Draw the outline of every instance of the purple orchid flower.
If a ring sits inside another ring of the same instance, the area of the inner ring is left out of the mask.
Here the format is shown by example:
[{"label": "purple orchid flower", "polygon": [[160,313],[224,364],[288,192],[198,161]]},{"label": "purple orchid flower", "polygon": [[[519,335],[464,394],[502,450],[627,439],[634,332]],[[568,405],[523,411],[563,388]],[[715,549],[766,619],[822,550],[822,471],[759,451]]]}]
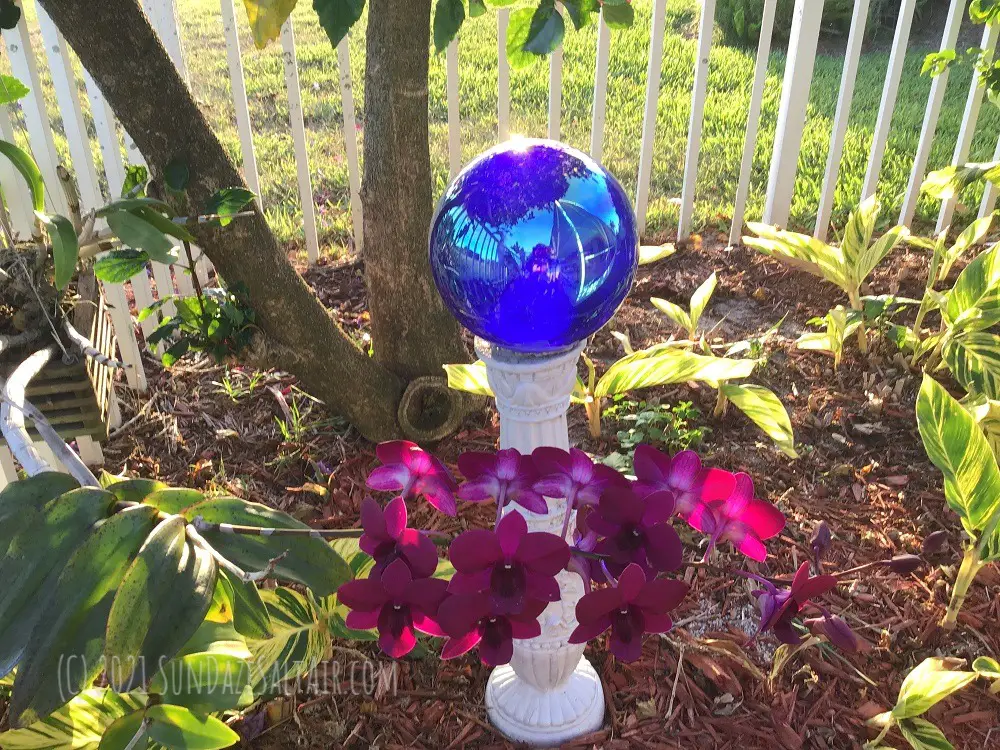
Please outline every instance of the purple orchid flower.
[{"label": "purple orchid flower", "polygon": [[566,567],[570,557],[569,547],[564,540],[553,534],[542,532],[528,532],[526,520],[518,513],[512,512],[504,516],[494,531],[479,529],[464,532],[453,541],[449,549],[449,557],[456,570],[448,586],[448,591],[453,594],[488,593],[493,611],[500,614],[517,614],[525,610],[531,600],[551,602],[560,600],[560,591],[555,575]]},{"label": "purple orchid flower", "polygon": [[541,634],[541,628],[538,618],[548,603],[535,600],[529,601],[523,611],[517,614],[498,614],[492,607],[490,596],[484,593],[450,595],[442,604],[439,610],[439,620],[442,628],[449,637],[442,649],[441,658],[448,659],[458,657],[478,646],[481,660],[486,666],[497,666],[509,663],[513,654],[513,639],[531,639]]},{"label": "purple orchid flower", "polygon": [[597,504],[604,489],[611,486],[628,486],[628,480],[618,471],[610,467],[595,463],[581,450],[572,448],[568,451],[552,447],[540,447],[533,450],[532,457],[541,477],[534,485],[534,489],[547,497],[566,499],[567,504],[561,537],[565,538],[573,511]]},{"label": "purple orchid flower", "polygon": [[830,643],[846,652],[853,653],[859,650],[859,640],[845,620],[837,615],[833,615],[827,610],[821,607],[822,617],[806,619],[803,624],[815,634],[825,636]]},{"label": "purple orchid flower", "polygon": [[639,564],[647,573],[673,570],[681,566],[683,550],[681,540],[669,522],[674,510],[674,495],[667,491],[652,492],[641,500],[630,487],[610,487],[602,493],[598,506],[585,518],[589,530],[603,537],[595,546],[595,552],[607,556],[605,562],[611,574],[618,575],[631,563]]},{"label": "purple orchid flower", "polygon": [[338,589],[337,595],[340,602],[351,609],[345,621],[348,628],[360,630],[377,628],[379,632],[379,646],[391,658],[400,658],[410,652],[416,644],[416,631],[435,636],[445,635],[436,621],[437,610],[447,594],[447,581],[434,578],[413,578],[410,569],[402,558],[391,563],[377,576],[347,582]]},{"label": "purple orchid flower", "polygon": [[570,559],[566,569],[578,574],[583,582],[585,591],[589,592],[595,579],[599,582],[607,582],[599,560],[582,553],[594,553],[600,538],[597,533],[591,530],[587,523],[587,519],[594,510],[594,506],[584,506],[577,514]]},{"label": "purple orchid flower", "polygon": [[641,654],[643,633],[666,633],[674,625],[669,613],[682,601],[689,588],[683,582],[666,579],[648,580],[638,564],[631,564],[625,569],[615,585],[593,591],[583,596],[577,604],[576,613],[579,624],[569,638],[569,643],[585,643],[611,628],[609,648],[616,658],[628,662],[635,661]]},{"label": "purple orchid flower", "polygon": [[459,469],[466,479],[458,491],[458,498],[472,502],[495,501],[497,505],[497,523],[506,504],[511,502],[519,504],[527,510],[539,514],[547,512],[547,505],[543,496],[532,487],[539,477],[530,456],[522,456],[515,448],[499,450],[496,454],[481,452],[465,452],[458,459]]},{"label": "purple orchid flower", "polygon": [[414,443],[407,441],[392,441],[378,444],[375,454],[384,465],[376,468],[368,475],[367,484],[369,488],[381,491],[398,491],[404,501],[421,495],[436,509],[450,516],[456,516],[456,507],[454,495],[456,488],[455,482],[444,465],[432,455],[424,451]]},{"label": "purple orchid flower", "polygon": [[675,502],[674,512],[685,519],[701,502],[725,499],[731,490],[733,474],[716,468],[703,469],[700,457],[693,451],[687,450],[679,452],[672,457],[644,444],[636,447],[633,461],[636,480],[633,486],[640,498],[656,491],[668,490],[674,494]]},{"label": "purple orchid flower", "polygon": [[374,572],[379,574],[393,561],[401,559],[407,564],[414,578],[426,578],[432,576],[437,566],[438,558],[436,547],[429,538],[418,530],[406,527],[407,513],[405,502],[401,496],[389,502],[383,511],[378,502],[368,496],[361,505],[361,521],[364,532],[359,541],[360,549],[375,559]]},{"label": "purple orchid flower", "polygon": [[784,528],[785,520],[780,511],[771,503],[754,497],[754,489],[752,479],[744,472],[733,475],[732,490],[725,499],[699,503],[687,518],[688,523],[697,530],[709,535],[710,539],[705,555],[706,560],[719,541],[731,541],[741,553],[760,563],[766,559],[767,553],[763,541],[775,536]]},{"label": "purple orchid flower", "polygon": [[762,617],[755,638],[767,631],[772,631],[777,639],[783,643],[797,646],[802,639],[793,626],[792,621],[805,607],[811,599],[822,595],[836,587],[837,577],[830,575],[809,576],[809,562],[803,562],[797,571],[789,588],[779,589],[766,579],[751,573],[741,573],[760,583],[764,588],[751,592],[756,599]]}]

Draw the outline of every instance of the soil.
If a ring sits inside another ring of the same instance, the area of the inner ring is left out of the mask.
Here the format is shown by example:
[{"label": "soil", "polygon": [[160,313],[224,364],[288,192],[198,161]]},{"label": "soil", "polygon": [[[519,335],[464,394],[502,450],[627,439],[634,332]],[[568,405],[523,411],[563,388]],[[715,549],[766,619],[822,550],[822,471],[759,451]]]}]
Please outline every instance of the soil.
[{"label": "soil", "polygon": [[[713,419],[714,391],[683,385],[642,392],[635,397],[667,403],[690,400],[702,412],[697,424],[711,429],[700,450],[707,464],[750,473],[760,496],[776,503],[788,518],[785,530],[768,544],[770,555],[762,573],[788,575],[808,556],[808,538],[819,521],[828,520],[836,536],[824,562],[827,570],[840,570],[903,553],[919,553],[925,536],[942,528],[950,533],[949,546],[912,575],[864,574],[823,601],[845,617],[867,645],[854,655],[814,647],[793,654],[781,669],[771,670],[776,644],[768,637],[751,643],[756,618],[747,583],[704,567],[685,567],[679,573],[693,588],[675,615],[677,627],[665,637],[648,637],[642,659],[631,665],[614,661],[598,638],[586,652],[603,680],[607,704],[606,727],[572,746],[602,748],[858,748],[875,734],[864,720],[891,707],[904,675],[928,655],[969,658],[1000,653],[1000,577],[992,566],[982,572],[973,586],[954,632],[938,629],[960,553],[959,523],[945,505],[939,472],[928,462],[915,427],[914,404],[920,378],[882,342],[865,359],[850,345],[836,373],[827,355],[796,350],[794,341],[809,319],[844,301],[837,289],[743,248],[726,249],[724,236],[689,241],[675,256],[642,269],[633,292],[610,325],[596,336],[590,350],[601,370],[623,353],[611,330],[626,332],[637,349],[678,333],[647,301],[653,295],[685,304],[695,287],[714,270],[720,283],[704,319],[714,337],[730,342],[761,333],[785,315],[785,322],[767,346],[767,362],[750,380],[773,389],[790,410],[801,457],[787,459],[737,410]],[[150,393],[122,406],[127,423],[105,446],[108,471],[163,478],[171,484],[228,491],[287,511],[319,527],[356,527],[366,474],[375,464],[373,446],[295,388],[291,376],[266,372],[251,393],[233,399],[221,388],[226,369],[204,361],[163,371],[150,361]],[[340,665],[322,692],[313,687],[269,703],[240,727],[252,748],[414,748],[511,747],[488,724],[482,699],[488,671],[473,656],[443,662],[433,653],[399,662],[395,690],[365,690],[349,677],[355,644],[344,644],[325,666]],[[958,748],[1000,748],[998,704],[983,682],[939,703],[928,715]],[[302,270],[321,298],[352,334],[365,341],[368,317],[360,265],[356,262]],[[919,297],[926,265],[924,254],[901,248],[883,264],[871,283],[875,291]],[[452,467],[461,450],[495,448],[498,432],[497,414],[490,409],[470,418],[459,432],[434,448]],[[466,504],[452,520],[420,504],[412,509],[412,525],[450,533],[490,523],[492,510]],[[582,408],[570,409],[571,441],[598,456],[618,449],[615,425],[606,423],[604,438],[590,440]],[[276,424],[296,407],[308,411],[303,429],[285,439]],[[367,644],[357,650],[382,665],[390,663]],[[228,379],[246,385],[252,373],[232,369]],[[688,559],[699,559],[695,536],[686,536]],[[746,565],[726,550],[720,564]],[[904,739],[890,734],[886,743],[903,748]]]}]

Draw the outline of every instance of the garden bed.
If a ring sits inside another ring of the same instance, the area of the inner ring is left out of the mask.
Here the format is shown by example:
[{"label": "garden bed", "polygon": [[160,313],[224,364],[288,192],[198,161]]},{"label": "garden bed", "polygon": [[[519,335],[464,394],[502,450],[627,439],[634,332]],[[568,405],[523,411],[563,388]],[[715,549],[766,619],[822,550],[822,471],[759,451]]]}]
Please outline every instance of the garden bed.
[{"label": "garden bed", "polygon": [[[630,665],[614,661],[601,647],[587,650],[604,683],[608,709],[606,728],[578,743],[580,747],[855,748],[871,736],[863,721],[893,705],[902,677],[926,656],[940,654],[967,658],[1000,652],[998,574],[992,566],[979,575],[952,634],[937,629],[957,562],[960,527],[944,504],[940,473],[927,460],[915,425],[914,404],[920,381],[883,342],[865,359],[849,348],[837,372],[824,354],[795,350],[794,341],[809,319],[842,301],[838,291],[805,274],[789,271],[749,249],[726,250],[722,236],[689,242],[677,255],[642,269],[630,298],[589,349],[602,369],[623,354],[610,330],[626,332],[637,349],[663,340],[676,330],[647,300],[655,295],[684,304],[696,286],[715,269],[720,283],[702,324],[729,343],[762,332],[787,314],[779,333],[767,345],[768,361],[750,380],[773,389],[790,411],[800,457],[793,462],[778,451],[734,408],[722,420],[711,417],[716,392],[682,385],[635,393],[634,401],[667,404],[689,401],[702,415],[690,418],[688,428],[708,429],[698,450],[708,464],[750,473],[760,495],[777,504],[789,520],[766,563],[771,574],[789,574],[808,555],[808,535],[820,520],[828,521],[835,533],[827,564],[839,570],[905,552],[919,552],[923,537],[942,528],[952,534],[947,549],[910,577],[877,573],[828,596],[870,648],[849,656],[814,648],[796,655],[771,679],[772,639],[749,644],[756,620],[747,584],[702,568],[681,569],[693,590],[675,614],[678,626],[665,637],[648,639],[642,660]],[[123,406],[125,424],[105,449],[108,471],[159,478],[173,485],[223,490],[285,510],[319,527],[334,528],[356,526],[366,474],[375,463],[373,447],[295,388],[291,377],[218,367],[205,362],[175,366],[169,374],[152,365],[149,396]],[[355,643],[332,656],[344,668],[326,670],[318,685],[271,705],[243,726],[254,747],[410,747],[444,748],[506,746],[487,721],[482,698],[488,670],[472,657],[442,663],[433,653],[399,662],[395,695],[356,684],[352,695],[349,668]],[[997,701],[976,685],[935,707],[930,716],[958,748],[984,748],[1000,741]],[[351,263],[310,269],[304,275],[347,328],[364,338],[367,318],[360,266]],[[926,262],[922,252],[900,249],[874,274],[875,291],[920,296]],[[436,453],[452,465],[461,450],[495,448],[498,430],[494,411],[470,418],[458,434],[437,447]],[[453,520],[418,504],[412,525],[452,533],[491,521],[492,509],[464,504]],[[589,439],[584,411],[575,405],[570,412],[572,442],[601,457],[619,449],[614,420],[605,420],[603,438]],[[381,664],[390,664],[366,643],[357,649]]]}]

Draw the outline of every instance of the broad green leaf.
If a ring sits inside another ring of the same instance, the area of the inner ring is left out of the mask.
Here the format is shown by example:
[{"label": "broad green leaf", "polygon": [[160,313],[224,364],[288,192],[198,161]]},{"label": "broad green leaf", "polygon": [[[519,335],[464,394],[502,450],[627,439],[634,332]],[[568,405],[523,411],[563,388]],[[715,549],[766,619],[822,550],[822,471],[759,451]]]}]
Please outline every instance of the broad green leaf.
[{"label": "broad green leaf", "polygon": [[977,24],[994,24],[1000,22],[1000,0],[973,0],[969,9],[969,15],[973,22]]},{"label": "broad green leaf", "polygon": [[605,23],[609,28],[618,30],[630,28],[634,22],[634,8],[630,3],[614,4],[606,1],[603,5],[603,18]]},{"label": "broad green leaf", "polygon": [[690,304],[690,329],[692,333],[697,329],[700,319],[710,300],[715,290],[717,282],[716,272],[713,272],[698,288],[691,297]]},{"label": "broad green leaf", "polygon": [[140,164],[131,165],[126,165],[126,175],[122,185],[121,194],[121,198],[138,198],[145,197],[145,187],[149,180],[148,169],[144,166]]},{"label": "broad green leaf", "polygon": [[799,455],[794,449],[794,436],[788,413],[778,397],[770,390],[761,386],[722,383],[719,387],[723,395],[742,411],[773,440],[779,449],[789,457],[795,458]]},{"label": "broad green leaf", "polygon": [[244,0],[249,24],[255,44],[258,49],[264,49],[267,44],[280,36],[282,26],[291,13],[296,4],[297,0]]},{"label": "broad green leaf", "polygon": [[320,23],[334,47],[337,47],[353,26],[360,18],[364,10],[365,0],[313,0],[313,8],[317,15]]},{"label": "broad green leaf", "polygon": [[650,299],[651,304],[664,314],[680,328],[687,332],[692,331],[693,327],[692,320],[688,312],[676,304],[664,299],[655,297]]},{"label": "broad green leaf", "polygon": [[914,750],[953,750],[953,746],[947,739],[938,727],[928,721],[918,718],[901,720],[898,725],[899,730]]},{"label": "broad green leaf", "polygon": [[947,308],[948,318],[952,321],[956,321],[971,310],[976,309],[985,312],[994,312],[1000,309],[1000,243],[980,254],[968,264],[958,277],[947,299]]},{"label": "broad green leaf", "polygon": [[463,0],[437,0],[433,20],[433,42],[438,53],[444,51],[455,37],[465,19],[465,8]]},{"label": "broad green leaf", "polygon": [[244,188],[232,187],[218,190],[210,197],[204,211],[208,215],[218,215],[220,218],[212,222],[224,227],[231,223],[235,215],[241,212],[254,201],[254,192]]},{"label": "broad green leaf", "polygon": [[245,582],[223,570],[222,574],[231,590],[234,628],[245,637],[261,639],[269,638],[273,635],[270,619],[267,609],[254,582]]},{"label": "broad green leaf", "polygon": [[874,230],[876,220],[880,211],[880,206],[873,194],[851,212],[845,229],[841,247],[848,268],[856,267],[861,256],[869,247]]},{"label": "broad green leaf", "polygon": [[759,237],[743,237],[744,244],[759,250],[765,254],[794,268],[808,272],[838,286],[846,292],[850,286],[847,269],[842,251],[808,235],[777,229],[768,225],[750,222],[747,227]]},{"label": "broad green leaf", "polygon": [[32,209],[37,212],[44,212],[44,188],[42,176],[36,163],[30,155],[15,145],[6,141],[0,140],[0,153],[10,160],[27,182],[32,196]]},{"label": "broad green leaf", "polygon": [[[140,731],[145,714],[144,710],[136,710],[119,718],[109,725],[100,741],[99,750],[124,750],[129,747],[136,735]],[[148,733],[143,731],[142,736],[131,746],[140,750],[149,747]]]},{"label": "broad green leaf", "polygon": [[[664,243],[666,244],[655,246],[645,245],[639,247],[639,266],[646,265],[671,256],[676,253],[676,246],[672,243]],[[604,11],[606,15],[609,6],[605,3]]]},{"label": "broad green leaf", "polygon": [[173,263],[177,259],[176,244],[161,231],[144,219],[139,217],[128,211],[116,211],[108,214],[106,218],[110,228],[124,244],[134,249],[144,250],[149,256],[151,260],[167,264]]},{"label": "broad green leaf", "polygon": [[142,499],[143,503],[150,505],[168,514],[177,514],[189,507],[205,500],[205,496],[201,491],[185,488],[176,488],[162,487],[151,492]]},{"label": "broad green leaf", "polygon": [[18,79],[12,76],[0,74],[0,105],[9,105],[25,97],[30,93],[30,89],[26,86]]},{"label": "broad green leaf", "polygon": [[575,29],[580,30],[590,23],[591,14],[599,12],[600,4],[595,0],[563,0],[563,5]]},{"label": "broad green leaf", "polygon": [[956,379],[967,391],[978,391],[993,399],[1000,399],[1000,335],[984,332],[970,332],[949,340],[943,349],[942,356]]},{"label": "broad green leaf", "polygon": [[981,179],[997,183],[1000,179],[1000,162],[984,162],[982,163],[969,163],[959,166],[952,165],[930,173],[922,184],[921,191],[938,200],[948,200],[969,185]]},{"label": "broad green leaf", "polygon": [[211,716],[200,716],[183,707],[168,705],[155,705],[147,709],[146,716],[150,721],[148,733],[151,740],[174,750],[220,750],[239,742],[239,736],[223,722]]},{"label": "broad green leaf", "polygon": [[132,214],[142,219],[163,233],[168,236],[174,237],[182,241],[195,242],[194,236],[181,224],[174,222],[170,217],[151,208],[144,207],[131,210]]},{"label": "broad green leaf", "polygon": [[[353,577],[348,566],[323,539],[307,536],[268,536],[225,533],[218,531],[205,531],[201,534],[220,553],[248,571],[264,570],[272,559],[287,553],[274,567],[276,578],[293,581],[309,587],[318,596],[324,596],[334,592],[344,582]],[[189,521],[199,517],[209,523],[226,523],[266,528],[309,529],[307,525],[284,513],[259,504],[246,502],[234,497],[221,497],[207,500],[185,509],[183,514]]]},{"label": "broad green leaf", "polygon": [[135,506],[119,512],[104,522],[79,546],[56,582],[46,608],[46,626],[35,630],[25,649],[15,680],[10,712],[13,724],[21,726],[33,723],[48,715],[75,695],[88,688],[102,670],[106,623],[116,591],[130,562],[155,524],[156,510],[147,506]]},{"label": "broad green leaf", "polygon": [[991,213],[972,222],[956,239],[955,243],[946,251],[942,253],[937,275],[938,281],[943,281],[948,275],[954,263],[971,247],[980,243],[989,231],[995,214]]},{"label": "broad green leaf", "polygon": [[159,524],[143,545],[138,555],[128,568],[115,596],[108,619],[105,652],[108,676],[113,687],[124,692],[146,684],[161,664],[173,658],[195,633],[205,617],[211,603],[217,576],[217,564],[208,551],[196,546],[186,537],[184,519],[175,516]]},{"label": "broad green leaf", "polygon": [[990,399],[980,393],[972,393],[960,402],[973,416],[983,432],[995,458],[1000,462],[1000,401]]},{"label": "broad green leaf", "polygon": [[190,179],[190,168],[187,162],[183,158],[175,157],[164,166],[163,175],[164,186],[170,191],[174,193],[182,193],[188,186]]},{"label": "broad green leaf", "polygon": [[161,702],[183,706],[199,713],[231,710],[254,700],[250,689],[251,667],[248,661],[231,655],[204,652],[182,656],[165,663],[152,679],[147,692],[161,696]]},{"label": "broad green leaf", "polygon": [[918,427],[928,457],[943,472],[945,493],[948,504],[960,517],[966,530],[975,537],[1000,501],[1000,470],[987,442],[973,417],[939,384],[926,373],[917,400],[916,411]]},{"label": "broad green leaf", "polygon": [[484,0],[469,0],[469,14],[470,18],[475,18],[485,14],[487,9]]},{"label": "broad green leaf", "polygon": [[1000,679],[1000,662],[990,657],[978,657],[973,661],[972,668],[979,675],[989,679]]},{"label": "broad green leaf", "polygon": [[0,749],[5,750],[97,750],[106,731],[115,721],[144,707],[144,698],[133,694],[119,694],[108,688],[96,688],[84,691],[45,719],[22,729],[13,729],[0,734]]},{"label": "broad green leaf", "polygon": [[564,19],[555,6],[554,0],[541,0],[532,17],[526,41],[522,47],[525,51],[538,55],[547,55],[555,50],[561,45],[565,31]]},{"label": "broad green leaf", "polygon": [[30,523],[47,503],[80,486],[70,475],[53,471],[47,471],[36,475],[12,482],[0,491],[0,560],[6,552],[13,537]]},{"label": "broad green leaf", "polygon": [[131,211],[139,209],[148,208],[154,211],[169,214],[171,214],[171,209],[169,205],[162,201],[157,199],[146,197],[138,197],[134,198],[123,198],[111,202],[94,213],[97,218],[102,218],[116,211]]},{"label": "broad green leaf", "polygon": [[190,339],[185,338],[176,342],[166,349],[161,357],[161,361],[164,367],[168,368],[172,366],[185,354],[190,350]]},{"label": "broad green leaf", "polygon": [[186,645],[179,656],[183,656],[199,653],[208,653],[228,655],[247,660],[252,658],[244,637],[236,631],[232,619],[220,621],[206,619],[192,638]]},{"label": "broad green leaf", "polygon": [[72,222],[68,219],[59,215],[48,215],[40,211],[36,211],[35,216],[46,228],[53,250],[55,284],[58,289],[63,289],[71,280],[75,271],[79,253],[79,245],[77,235]]},{"label": "broad green leaf", "polygon": [[975,672],[958,671],[953,668],[956,662],[962,661],[930,657],[922,662],[907,675],[900,689],[896,704],[891,713],[897,720],[910,719],[924,713],[940,701],[974,681],[978,677]]},{"label": "broad green leaf", "polygon": [[252,682],[255,694],[265,694],[274,691],[283,680],[297,678],[311,671],[320,661],[326,657],[332,642],[325,618],[319,612],[315,598],[309,593],[304,595],[283,586],[276,589],[262,591],[261,596],[269,612],[272,625],[273,637],[262,640],[248,639],[248,645],[253,656],[252,667]]},{"label": "broad green leaf", "polygon": [[888,231],[871,245],[861,251],[855,263],[848,266],[850,270],[849,279],[856,288],[860,287],[875,268],[902,240],[908,233],[909,229],[897,225]]},{"label": "broad green leaf", "polygon": [[132,249],[116,249],[107,253],[94,264],[94,271],[97,277],[103,281],[116,284],[125,282],[137,274],[145,270],[147,263],[150,259],[148,254],[144,251]]},{"label": "broad green leaf", "polygon": [[622,393],[635,389],[688,381],[710,381],[717,382],[748,377],[756,366],[756,361],[744,359],[728,359],[704,356],[677,349],[662,349],[650,348],[626,357],[613,364],[596,385],[594,396],[601,397]]},{"label": "broad green leaf", "polygon": [[488,381],[485,362],[480,361],[470,364],[448,364],[443,366],[448,378],[448,387],[457,390],[482,395],[490,396],[494,395]]}]

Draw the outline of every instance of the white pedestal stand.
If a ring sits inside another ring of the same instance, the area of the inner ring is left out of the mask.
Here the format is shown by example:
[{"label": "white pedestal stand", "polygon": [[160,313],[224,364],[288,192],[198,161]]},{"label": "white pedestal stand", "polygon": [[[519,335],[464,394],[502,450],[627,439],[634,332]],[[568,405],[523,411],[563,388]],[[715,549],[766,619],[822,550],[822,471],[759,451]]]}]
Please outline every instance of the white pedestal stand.
[{"label": "white pedestal stand", "polygon": [[[541,616],[542,634],[531,640],[515,640],[511,664],[495,668],[489,679],[485,696],[489,719],[509,739],[541,747],[551,747],[601,728],[605,710],[602,684],[592,665],[583,657],[585,645],[570,645],[567,640],[576,626],[575,608],[584,591],[580,576],[564,571],[558,577],[562,598],[548,606]],[[567,411],[576,376],[576,364],[585,341],[561,353],[546,356],[517,354],[477,339],[476,351],[487,367],[488,380],[494,393],[500,417],[500,448],[515,448],[524,455],[543,445],[568,449]],[[548,499],[548,514],[533,514],[518,507],[531,531],[560,532],[565,512],[565,500]]]}]

